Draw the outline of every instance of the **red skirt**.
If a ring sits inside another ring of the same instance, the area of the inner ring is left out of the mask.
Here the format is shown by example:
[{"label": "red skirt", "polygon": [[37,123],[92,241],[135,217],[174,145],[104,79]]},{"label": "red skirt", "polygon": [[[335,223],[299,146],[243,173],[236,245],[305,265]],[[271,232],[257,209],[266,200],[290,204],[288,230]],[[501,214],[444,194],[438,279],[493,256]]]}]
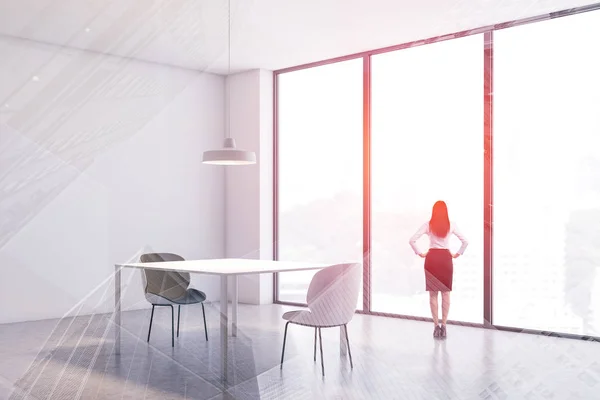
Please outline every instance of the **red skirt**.
[{"label": "red skirt", "polygon": [[444,292],[452,290],[453,274],[453,259],[449,250],[445,249],[430,249],[426,256],[424,266],[426,282],[426,291],[440,291]]}]

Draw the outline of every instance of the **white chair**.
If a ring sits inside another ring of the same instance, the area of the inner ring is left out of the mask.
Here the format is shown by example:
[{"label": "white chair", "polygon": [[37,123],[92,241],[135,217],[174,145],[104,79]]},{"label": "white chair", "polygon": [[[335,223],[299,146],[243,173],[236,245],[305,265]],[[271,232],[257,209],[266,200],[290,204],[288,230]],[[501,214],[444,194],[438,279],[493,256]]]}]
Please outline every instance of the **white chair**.
[{"label": "white chair", "polygon": [[[143,269],[142,272],[142,281],[145,297],[148,302],[152,304],[152,309],[147,340],[149,343],[155,307],[160,306],[166,306],[171,307],[172,315],[172,346],[174,346],[174,305],[178,305],[177,337],[179,337],[180,313],[181,305],[195,304],[200,303],[202,307],[205,333],[205,337],[208,342],[208,337],[204,305],[203,303],[206,299],[205,293],[189,287],[190,283],[190,274],[177,272]],[[184,258],[178,255],[170,253],[150,253],[141,255],[140,262],[145,263],[175,261],[184,261]]]},{"label": "white chair", "polygon": [[283,365],[287,332],[289,323],[315,328],[314,351],[314,360],[316,363],[316,344],[318,331],[321,357],[322,373],[324,377],[323,353],[321,333],[321,328],[343,327],[346,340],[351,368],[353,368],[353,364],[348,337],[347,325],[354,316],[359,295],[362,269],[358,263],[334,265],[323,269],[315,274],[308,288],[307,297],[308,310],[289,311],[283,314],[282,318],[287,321],[285,328],[281,361],[281,369]]}]

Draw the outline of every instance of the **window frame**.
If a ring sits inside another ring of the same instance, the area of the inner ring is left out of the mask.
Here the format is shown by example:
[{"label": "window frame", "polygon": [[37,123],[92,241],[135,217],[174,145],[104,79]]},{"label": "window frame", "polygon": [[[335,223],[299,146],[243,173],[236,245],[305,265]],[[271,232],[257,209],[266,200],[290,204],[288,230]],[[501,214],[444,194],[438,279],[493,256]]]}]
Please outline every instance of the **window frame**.
[{"label": "window frame", "polygon": [[[371,154],[371,60],[374,55],[445,41],[472,35],[483,34],[484,38],[482,50],[484,69],[482,88],[484,105],[483,110],[484,125],[482,129],[482,137],[484,145],[483,159],[484,169],[483,195],[484,201],[483,208],[484,222],[482,227],[484,237],[483,248],[483,323],[479,324],[456,321],[448,321],[448,323],[487,328],[505,331],[547,335],[584,340],[596,340],[600,341],[600,337],[588,336],[556,332],[551,332],[495,325],[493,321],[493,194],[494,187],[493,178],[493,92],[494,32],[500,30],[522,25],[535,23],[600,10],[600,3],[545,14],[529,18],[501,23],[397,45],[282,69],[273,72],[273,248],[273,260],[278,260],[278,218],[279,214],[278,199],[279,190],[278,179],[279,156],[278,135],[278,77],[283,74],[296,71],[359,58],[363,59],[363,221],[363,309],[356,312],[362,314],[425,321],[431,321],[431,318],[418,317],[406,315],[375,312],[371,310]],[[279,287],[278,272],[273,275],[273,298],[275,304],[302,306],[307,304],[279,301]]]}]

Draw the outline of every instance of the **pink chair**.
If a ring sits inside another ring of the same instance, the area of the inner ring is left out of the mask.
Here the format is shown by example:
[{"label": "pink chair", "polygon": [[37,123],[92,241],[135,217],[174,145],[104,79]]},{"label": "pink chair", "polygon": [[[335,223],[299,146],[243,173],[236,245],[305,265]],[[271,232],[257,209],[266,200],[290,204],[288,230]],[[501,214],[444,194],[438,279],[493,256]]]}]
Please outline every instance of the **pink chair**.
[{"label": "pink chair", "polygon": [[353,364],[348,337],[347,326],[355,314],[360,288],[362,268],[358,263],[332,265],[319,271],[314,276],[308,289],[307,296],[308,310],[300,310],[287,312],[281,317],[286,321],[281,361],[281,369],[283,365],[287,332],[289,323],[315,328],[314,351],[314,360],[316,363],[316,353],[317,331],[319,335],[322,371],[324,377],[323,349],[322,347],[321,328],[343,327],[347,344],[351,368],[353,368]]}]

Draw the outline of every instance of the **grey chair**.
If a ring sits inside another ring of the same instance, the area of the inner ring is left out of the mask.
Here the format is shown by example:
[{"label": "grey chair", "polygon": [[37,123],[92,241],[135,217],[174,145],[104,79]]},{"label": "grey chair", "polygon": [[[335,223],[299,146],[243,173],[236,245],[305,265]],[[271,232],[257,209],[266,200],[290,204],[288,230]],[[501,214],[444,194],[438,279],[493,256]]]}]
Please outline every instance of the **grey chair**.
[{"label": "grey chair", "polygon": [[[181,305],[195,304],[200,303],[202,307],[205,333],[205,337],[208,342],[208,337],[204,305],[203,303],[206,299],[205,293],[189,287],[190,283],[190,273],[143,269],[142,276],[145,297],[148,302],[152,304],[152,309],[147,340],[149,343],[155,307],[160,306],[164,306],[171,307],[172,315],[172,345],[174,348],[174,305],[178,305],[177,334],[179,338],[180,316]],[[140,262],[145,263],[179,261],[184,261],[184,258],[178,255],[170,253],[150,253],[141,255]]]},{"label": "grey chair", "polygon": [[314,328],[314,361],[316,362],[317,331],[319,336],[322,372],[324,377],[323,349],[320,329],[325,328],[339,327],[344,330],[345,338],[348,350],[350,365],[353,369],[353,363],[348,336],[347,325],[354,316],[359,295],[362,269],[358,263],[338,264],[322,269],[315,274],[308,288],[307,297],[308,310],[289,311],[283,314],[282,318],[286,320],[280,368],[283,368],[284,357],[288,326],[290,323]]}]

